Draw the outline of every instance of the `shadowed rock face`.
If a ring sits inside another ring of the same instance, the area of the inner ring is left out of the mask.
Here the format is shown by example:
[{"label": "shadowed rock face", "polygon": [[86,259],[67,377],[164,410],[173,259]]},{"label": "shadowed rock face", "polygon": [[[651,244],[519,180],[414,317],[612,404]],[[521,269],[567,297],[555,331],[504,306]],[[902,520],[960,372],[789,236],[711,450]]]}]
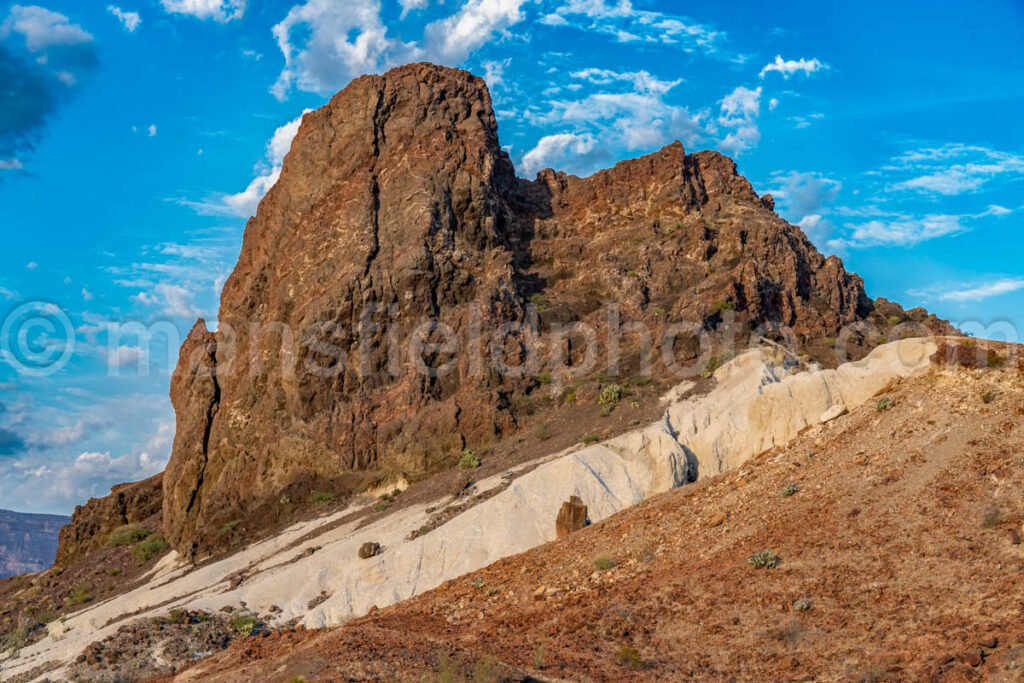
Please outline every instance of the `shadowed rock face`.
[{"label": "shadowed rock face", "polygon": [[[184,345],[170,391],[179,423],[172,456],[163,481],[165,531],[174,547],[194,557],[222,543],[215,530],[239,519],[273,521],[281,504],[317,485],[355,491],[387,471],[416,477],[439,467],[465,447],[487,445],[518,426],[517,400],[537,385],[530,348],[546,359],[559,352],[572,365],[582,362],[585,350],[571,339],[543,336],[557,325],[584,322],[603,335],[630,321],[646,323],[655,333],[680,322],[692,331],[676,344],[676,359],[694,359],[701,353],[698,332],[719,341],[727,335],[785,326],[802,341],[825,339],[873,311],[860,278],[845,271],[839,259],[820,255],[801,232],[774,214],[771,197],[759,198],[729,159],[712,151],[687,155],[679,143],[585,179],[545,170],[534,182],[519,179],[500,144],[490,96],[483,81],[464,71],[419,64],[357,79],[323,108],[306,116],[277,182],[247,226],[239,262],[223,292],[217,333],[199,322]],[[623,340],[623,373],[633,372],[641,354],[634,341]],[[528,366],[525,372],[499,372],[496,357],[504,366]],[[422,353],[408,353],[410,338],[426,345]],[[424,365],[447,371],[423,373]]]}]

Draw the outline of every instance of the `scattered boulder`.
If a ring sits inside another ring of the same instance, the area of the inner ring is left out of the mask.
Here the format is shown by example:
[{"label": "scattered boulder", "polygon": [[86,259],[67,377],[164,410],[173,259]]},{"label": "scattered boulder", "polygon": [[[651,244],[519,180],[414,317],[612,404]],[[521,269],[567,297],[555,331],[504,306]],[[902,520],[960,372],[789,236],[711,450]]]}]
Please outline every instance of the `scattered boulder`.
[{"label": "scattered boulder", "polygon": [[359,550],[358,553],[359,558],[364,559],[368,559],[380,554],[381,550],[380,544],[375,542],[367,542],[362,545]]},{"label": "scattered boulder", "polygon": [[1011,545],[1021,545],[1021,536],[1019,532],[1015,529],[1010,529],[1007,533],[1007,537]]},{"label": "scattered boulder", "polygon": [[845,415],[848,411],[845,405],[840,403],[833,406],[823,413],[819,419],[820,423],[824,424]]},{"label": "scattered boulder", "polygon": [[586,526],[587,520],[587,507],[578,496],[572,495],[568,502],[563,503],[556,521],[556,537],[560,539],[574,532],[582,529]]}]

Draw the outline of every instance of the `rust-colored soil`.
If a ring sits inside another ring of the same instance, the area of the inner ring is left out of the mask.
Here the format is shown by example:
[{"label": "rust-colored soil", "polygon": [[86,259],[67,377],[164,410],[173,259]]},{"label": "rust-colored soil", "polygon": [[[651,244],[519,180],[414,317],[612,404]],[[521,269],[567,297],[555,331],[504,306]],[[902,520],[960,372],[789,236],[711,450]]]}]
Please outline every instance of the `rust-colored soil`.
[{"label": "rust-colored soil", "polygon": [[[823,427],[811,428],[789,446],[762,454],[738,471],[670,492],[565,539],[510,558],[416,598],[331,631],[289,633],[244,641],[183,673],[178,679],[212,681],[457,680],[525,679],[591,681],[653,680],[748,681],[1024,681],[1024,555],[1019,541],[1024,513],[1024,376],[1015,362],[998,369],[978,370],[952,367],[891,387],[892,408],[880,412],[874,402]],[[782,558],[777,568],[754,569],[747,559],[766,549]],[[785,497],[782,493],[791,483],[799,490]]]}]

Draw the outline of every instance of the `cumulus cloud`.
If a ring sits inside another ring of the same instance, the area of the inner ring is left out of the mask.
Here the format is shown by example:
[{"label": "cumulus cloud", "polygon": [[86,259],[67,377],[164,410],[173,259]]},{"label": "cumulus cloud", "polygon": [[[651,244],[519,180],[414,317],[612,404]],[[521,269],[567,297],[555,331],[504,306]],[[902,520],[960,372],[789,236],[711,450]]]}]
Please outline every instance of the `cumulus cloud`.
[{"label": "cumulus cloud", "polygon": [[536,146],[523,156],[521,167],[526,176],[532,176],[544,168],[563,168],[567,166],[587,169],[601,166],[610,160],[610,153],[590,134],[564,133],[542,137]]},{"label": "cumulus cloud", "polygon": [[92,35],[64,15],[38,6],[14,5],[0,24],[0,143],[0,171],[22,170],[24,153],[31,151],[38,142],[49,120],[76,90],[78,85],[95,70],[97,59]]},{"label": "cumulus cloud", "polygon": [[[285,66],[271,90],[277,98],[284,100],[293,88],[323,95],[333,93],[358,75],[376,72],[395,65],[421,59],[454,66],[460,65],[476,50],[507,32],[508,28],[524,19],[522,9],[528,0],[467,0],[452,14],[428,24],[420,41],[404,42],[391,36],[381,17],[380,0],[349,0],[343,3],[332,0],[308,0],[292,8],[281,22],[272,29],[285,61]],[[403,3],[406,11],[425,7],[427,2]]]},{"label": "cumulus cloud", "polygon": [[141,24],[141,18],[138,12],[126,11],[114,5],[107,6],[108,12],[118,19],[127,32],[133,33]]},{"label": "cumulus cloud", "polygon": [[687,107],[670,104],[665,96],[682,81],[661,80],[647,72],[621,72],[599,69],[585,69],[570,73],[572,81],[565,89],[572,90],[574,85],[588,84],[599,88],[599,92],[591,92],[576,99],[555,99],[527,108],[522,114],[526,120],[539,127],[562,126],[566,128],[541,140],[521,158],[520,167],[529,174],[541,166],[557,164],[560,170],[583,175],[589,174],[614,157],[611,150],[652,151],[677,139],[691,145],[706,137],[708,113],[704,111],[693,113]]},{"label": "cumulus cloud", "polygon": [[739,155],[758,144],[761,136],[758,124],[762,88],[750,89],[740,85],[720,102],[719,124],[730,131],[720,143],[721,148],[735,155]]},{"label": "cumulus cloud", "polygon": [[522,20],[521,8],[526,0],[467,0],[460,10],[450,17],[434,22],[427,26],[425,33],[426,50],[431,59],[448,64],[459,64],[478,48],[491,40],[495,34],[503,31]]},{"label": "cumulus cloud", "polygon": [[162,6],[167,13],[188,15],[201,19],[210,19],[222,23],[226,23],[244,16],[247,4],[246,0],[161,0]]},{"label": "cumulus cloud", "polygon": [[996,181],[1024,181],[1024,156],[984,147],[956,143],[937,147],[914,150],[897,156],[883,171],[890,173],[911,177],[893,181],[887,187],[891,190],[908,190],[924,194],[951,196],[975,192]]},{"label": "cumulus cloud", "polygon": [[816,173],[796,172],[777,173],[773,176],[771,193],[776,200],[780,214],[801,227],[813,238],[827,237],[833,224],[823,215],[837,198],[842,186],[840,181]]},{"label": "cumulus cloud", "polygon": [[828,66],[816,58],[810,59],[785,60],[778,54],[774,61],[763,67],[759,74],[762,79],[772,72],[778,73],[788,80],[792,76],[799,73],[809,76],[829,68]]},{"label": "cumulus cloud", "polygon": [[411,12],[426,8],[429,4],[429,0],[399,0],[399,3],[402,8],[401,18],[404,19]]}]

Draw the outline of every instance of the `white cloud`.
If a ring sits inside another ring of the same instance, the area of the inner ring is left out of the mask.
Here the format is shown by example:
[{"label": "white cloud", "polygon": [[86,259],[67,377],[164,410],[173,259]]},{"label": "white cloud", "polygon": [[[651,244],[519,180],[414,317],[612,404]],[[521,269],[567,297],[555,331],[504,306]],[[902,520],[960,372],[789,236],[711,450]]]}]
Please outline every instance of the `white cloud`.
[{"label": "white cloud", "polygon": [[500,33],[522,20],[523,16],[520,10],[526,0],[467,0],[460,10],[450,17],[436,21],[427,26],[425,32],[426,53],[431,60],[454,65],[459,64],[478,48],[491,41],[496,33]]},{"label": "white cloud", "polygon": [[402,8],[401,18],[404,19],[410,12],[426,8],[429,4],[429,0],[399,0],[399,3]]},{"label": "white cloud", "polygon": [[883,171],[904,175],[910,173],[913,177],[889,183],[888,190],[909,190],[932,195],[951,196],[974,192],[997,180],[1024,180],[1024,156],[1009,153],[984,147],[959,144],[948,144],[940,147],[915,150],[896,157]]},{"label": "white cloud", "polygon": [[800,226],[815,243],[825,243],[834,230],[833,222],[825,216],[831,205],[837,198],[842,186],[840,181],[816,173],[791,172],[772,174],[773,187],[768,191],[775,197],[778,212],[793,223]]},{"label": "white cloud", "polygon": [[23,166],[22,162],[17,159],[12,159],[6,160],[0,159],[0,171],[5,171],[22,170]]},{"label": "white cloud", "polygon": [[115,349],[108,349],[108,365],[113,368],[121,368],[132,367],[139,368],[143,363],[147,362],[146,354],[142,348],[138,346],[120,345]]},{"label": "white cloud", "polygon": [[247,0],[160,0],[163,7],[168,13],[190,15],[199,19],[210,19],[222,23],[226,23],[243,17],[246,9]]},{"label": "white cloud", "polygon": [[937,285],[924,290],[911,290],[908,294],[927,300],[935,300],[958,303],[979,301],[1024,289],[1024,278],[1000,278],[985,282],[950,284]]},{"label": "white cloud", "polygon": [[[290,9],[284,19],[272,29],[285,61],[285,66],[271,90],[276,97],[283,100],[293,88],[324,95],[333,93],[358,75],[377,72],[387,67],[422,59],[453,66],[462,64],[469,55],[524,18],[520,8],[529,0],[466,0],[454,14],[426,25],[421,41],[404,42],[389,36],[388,28],[382,20],[380,0],[308,0]],[[409,4],[409,9],[425,6],[423,2]]]},{"label": "white cloud", "polygon": [[128,32],[133,32],[141,25],[141,18],[138,12],[126,11],[117,6],[111,5],[107,7],[108,12],[118,19]]},{"label": "white cloud", "polygon": [[151,124],[147,129],[147,133],[149,137],[156,137],[158,130],[156,124]]},{"label": "white cloud", "polygon": [[357,75],[377,71],[382,65],[402,60],[403,55],[414,58],[417,52],[413,47],[387,38],[387,28],[380,18],[380,0],[352,0],[342,3],[331,0],[307,0],[304,4],[293,6],[284,19],[272,29],[285,60],[285,66],[271,92],[280,99],[284,99],[293,86],[305,91],[328,95]]},{"label": "white cloud", "polygon": [[780,103],[778,99],[773,97],[769,101],[768,107],[770,111],[776,109]]},{"label": "white cloud", "polygon": [[1001,206],[991,206],[985,211],[974,214],[951,215],[943,214],[930,214],[920,217],[902,215],[877,219],[858,224],[849,224],[843,227],[849,232],[847,236],[831,240],[827,243],[831,248],[839,250],[850,248],[891,247],[909,247],[925,241],[966,232],[970,230],[974,221],[988,217],[1003,217],[1013,212]]},{"label": "white cloud", "polygon": [[82,288],[81,293],[82,297],[86,302],[94,300],[94,295],[86,288]]},{"label": "white cloud", "polygon": [[39,52],[55,46],[71,46],[93,42],[93,36],[76,24],[72,24],[67,16],[38,6],[30,6],[14,5],[5,21],[0,27],[0,39],[12,33],[17,33],[24,37],[26,49],[32,52]]},{"label": "white cloud", "polygon": [[542,169],[552,167],[560,169],[567,165],[574,167],[592,168],[608,161],[610,157],[607,150],[590,134],[564,133],[542,137],[535,147],[524,155],[521,164],[522,171],[528,176],[533,176]]},{"label": "white cloud", "polygon": [[[301,125],[302,115],[278,128],[266,146],[265,159],[256,166],[256,176],[243,191],[235,194],[224,194],[211,200],[198,202],[187,200],[178,200],[184,205],[188,206],[201,215],[227,215],[247,218],[255,214],[260,201],[279,179],[283,166],[284,159]],[[309,113],[308,108],[302,114]]]},{"label": "white cloud", "polygon": [[676,46],[688,52],[699,50],[714,54],[724,34],[712,28],[681,17],[654,11],[635,9],[630,0],[619,0],[615,3],[604,0],[568,0],[553,12],[541,17],[540,24],[557,27],[572,26],[587,31],[606,34],[623,43],[641,42]]},{"label": "white cloud", "polygon": [[617,82],[624,82],[631,83],[636,91],[643,92],[665,94],[683,82],[683,79],[668,81],[658,79],[645,70],[634,72],[618,72],[606,69],[590,68],[570,73],[573,78],[583,80],[596,85],[607,85]]},{"label": "white cloud", "polygon": [[37,270],[39,268],[39,264],[38,263],[34,261],[30,261],[30,262],[26,264],[26,268],[31,271]]},{"label": "white cloud", "polygon": [[760,100],[762,93],[761,87],[752,90],[743,86],[739,86],[721,101],[720,106],[719,124],[731,130],[720,143],[721,148],[733,154],[738,155],[758,144],[761,136],[758,124],[758,118],[760,114]]},{"label": "white cloud", "polygon": [[811,76],[815,73],[828,69],[829,67],[816,58],[811,59],[785,60],[778,54],[774,61],[763,67],[759,74],[762,79],[768,74],[772,72],[776,72],[783,76],[784,79],[788,79],[795,74],[799,73],[803,73],[807,76]]}]

